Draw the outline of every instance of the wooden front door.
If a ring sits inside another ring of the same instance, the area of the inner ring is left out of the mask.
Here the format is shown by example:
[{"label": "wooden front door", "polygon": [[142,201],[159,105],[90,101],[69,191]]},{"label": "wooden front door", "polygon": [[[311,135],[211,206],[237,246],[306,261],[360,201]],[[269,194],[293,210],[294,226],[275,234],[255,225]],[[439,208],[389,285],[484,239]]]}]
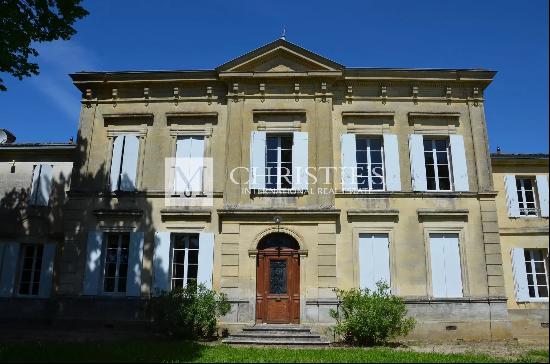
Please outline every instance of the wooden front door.
[{"label": "wooden front door", "polygon": [[300,261],[298,250],[283,248],[271,248],[258,251],[257,266],[257,288],[256,311],[256,323],[263,323],[283,324],[287,323],[299,323],[300,313],[300,296],[299,292],[300,274]]}]

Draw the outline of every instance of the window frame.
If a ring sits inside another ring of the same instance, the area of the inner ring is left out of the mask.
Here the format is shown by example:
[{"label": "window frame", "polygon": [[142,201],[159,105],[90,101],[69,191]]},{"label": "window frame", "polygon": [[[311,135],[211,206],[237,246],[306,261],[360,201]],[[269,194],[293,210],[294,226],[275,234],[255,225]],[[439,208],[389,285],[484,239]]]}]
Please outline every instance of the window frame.
[{"label": "window frame", "polygon": [[[294,137],[292,133],[266,133],[265,152],[265,191],[291,191],[293,188],[293,169],[292,160],[294,141]],[[268,138],[277,138],[277,155],[276,168],[277,168],[275,177],[276,179],[276,187],[268,187],[269,183],[269,179],[268,178],[273,176],[268,171],[268,163],[273,163],[268,160]],[[286,188],[282,188],[282,182],[283,178],[282,171],[282,163],[290,163],[290,187]],[[282,151],[287,149],[282,149],[282,138],[288,138],[291,142],[290,153],[291,157],[289,161],[282,162]]]},{"label": "window frame", "polygon": [[[21,248],[19,260],[18,278],[16,290],[16,295],[22,297],[36,297],[40,296],[40,291],[43,265],[44,249],[44,245],[40,244],[21,244]],[[34,248],[33,260],[31,272],[31,281],[29,281],[29,288],[27,289],[27,293],[21,293],[21,287],[23,275],[26,248]],[[38,278],[38,288],[36,294],[32,293],[32,287],[35,282],[36,269],[37,255],[39,248],[42,248],[42,254],[40,258],[40,268],[38,271],[39,275]]]},{"label": "window frame", "polygon": [[[177,288],[184,288],[188,286],[189,280],[189,251],[197,251],[197,277],[194,278],[195,282],[199,281],[198,280],[198,269],[199,263],[198,256],[200,248],[200,233],[191,233],[182,232],[180,233],[172,233],[170,237],[170,290],[173,290]],[[184,272],[183,277],[179,278],[174,278],[174,266],[176,263],[174,263],[175,249],[175,240],[179,237],[185,237],[185,247],[182,249],[177,249],[184,251],[184,263],[177,263],[179,265],[183,265]],[[190,249],[190,242],[191,236],[195,236],[197,240],[197,249]],[[174,281],[183,281],[182,286],[174,287]]]},{"label": "window frame", "polygon": [[[356,164],[357,174],[356,178],[357,182],[357,191],[363,191],[372,192],[387,191],[386,178],[385,151],[384,140],[382,136],[363,135],[356,135],[356,155],[359,151],[357,141],[361,139],[367,140],[367,150],[361,152],[365,152],[367,156],[367,163],[368,171],[367,176],[359,175],[359,164],[357,161],[357,155],[356,158]],[[372,186],[373,185],[372,180],[372,160],[370,145],[372,140],[379,140],[381,147],[380,151],[381,155],[382,175],[382,189],[373,189]],[[367,178],[368,182],[368,188],[360,188],[359,178]]]},{"label": "window frame", "polygon": [[[526,266],[526,275],[528,299],[529,302],[545,302],[549,301],[550,293],[550,286],[548,280],[549,276],[548,263],[548,249],[540,248],[524,248],[524,263]],[[546,278],[546,288],[548,296],[544,297],[539,297],[538,287],[543,285],[538,283],[537,274],[544,274]],[[530,253],[533,251],[541,251],[543,257],[543,261],[538,261],[533,258],[533,254]],[[542,273],[536,272],[536,263],[542,263],[545,271]],[[535,297],[531,296],[529,291],[529,287],[534,287]],[[530,274],[533,278],[533,285],[529,285],[529,282],[528,278]],[[527,272],[527,264],[531,265],[531,273]],[[528,260],[525,256],[528,251],[532,259]]]},{"label": "window frame", "polygon": [[[520,176],[515,176],[516,184],[515,188],[517,196],[518,207],[519,211],[519,216],[522,218],[535,218],[541,215],[538,198],[538,191],[536,181],[536,177],[532,176],[518,175]],[[530,190],[526,190],[524,184],[525,180],[530,180],[532,188],[533,199],[532,203],[536,206],[532,209],[525,207],[530,203],[526,198],[526,192]],[[526,210],[534,210],[535,214],[526,214],[522,213]],[[521,186],[519,190],[517,186],[518,182]],[[521,199],[524,201],[519,200],[521,195]]]},{"label": "window frame", "polygon": [[[454,180],[452,162],[452,152],[451,148],[450,139],[446,136],[424,136],[423,139],[424,166],[426,170],[426,192],[450,192],[454,191]],[[439,172],[438,168],[439,166],[437,156],[438,151],[435,146],[435,142],[442,140],[446,142],[447,165],[449,177],[449,189],[441,189],[439,185]],[[427,152],[424,145],[425,141],[430,141],[432,149],[431,150],[433,160],[435,184],[436,184],[436,189],[429,189],[428,180],[428,164],[425,158]]]},{"label": "window frame", "polygon": [[[103,244],[104,246],[102,250],[103,255],[102,264],[102,271],[100,292],[104,295],[113,296],[127,296],[127,288],[126,286],[122,292],[118,290],[119,286],[120,274],[120,260],[122,248],[121,246],[122,242],[122,236],[127,233],[128,237],[128,258],[125,281],[128,282],[129,264],[130,251],[131,239],[131,233],[126,231],[109,231],[104,233],[103,238],[105,243]],[[109,235],[118,235],[117,248],[117,259],[115,275],[114,277],[106,277],[115,279],[114,291],[110,292],[105,290],[105,283],[107,263],[107,252],[109,248]]]}]

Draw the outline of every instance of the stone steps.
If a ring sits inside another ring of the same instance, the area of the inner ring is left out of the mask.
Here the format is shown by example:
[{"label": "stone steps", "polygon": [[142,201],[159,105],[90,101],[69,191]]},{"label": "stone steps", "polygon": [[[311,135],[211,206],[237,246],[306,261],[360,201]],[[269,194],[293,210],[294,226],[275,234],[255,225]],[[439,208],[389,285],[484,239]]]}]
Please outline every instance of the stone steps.
[{"label": "stone steps", "polygon": [[330,344],[329,340],[314,332],[309,328],[297,325],[254,325],[256,326],[245,327],[241,332],[234,334],[223,340],[223,343],[234,345],[277,345],[286,346],[290,345],[299,346],[326,346]]}]

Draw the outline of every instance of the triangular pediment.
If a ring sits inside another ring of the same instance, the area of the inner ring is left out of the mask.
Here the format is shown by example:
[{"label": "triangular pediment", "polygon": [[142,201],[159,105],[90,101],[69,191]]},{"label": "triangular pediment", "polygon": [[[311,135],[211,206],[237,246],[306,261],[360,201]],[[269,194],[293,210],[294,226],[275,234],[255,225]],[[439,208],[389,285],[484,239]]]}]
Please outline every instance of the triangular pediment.
[{"label": "triangular pediment", "polygon": [[230,72],[297,72],[320,71],[334,71],[344,69],[342,65],[307,50],[285,40],[280,39],[276,41],[259,48],[224,64],[217,68],[219,71]]}]

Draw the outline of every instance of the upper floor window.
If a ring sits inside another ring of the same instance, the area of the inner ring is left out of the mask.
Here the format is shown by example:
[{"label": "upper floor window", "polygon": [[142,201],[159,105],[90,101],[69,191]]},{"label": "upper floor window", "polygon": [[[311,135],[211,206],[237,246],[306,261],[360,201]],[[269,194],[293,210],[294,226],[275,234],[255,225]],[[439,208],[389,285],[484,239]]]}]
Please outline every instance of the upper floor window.
[{"label": "upper floor window", "polygon": [[196,282],[198,271],[199,247],[199,234],[174,234],[173,238],[172,255],[172,263],[171,286],[172,289],[185,287],[190,282]]},{"label": "upper floor window", "polygon": [[384,175],[383,152],[383,143],[381,138],[374,138],[358,137],[356,141],[357,179],[358,190],[384,190]]},{"label": "upper floor window", "polygon": [[40,285],[42,265],[43,253],[44,248],[43,245],[30,244],[22,246],[22,253],[21,270],[19,284],[19,289],[18,291],[19,295],[30,295],[35,296],[39,294],[40,290]]},{"label": "upper floor window", "polygon": [[512,254],[512,263],[515,285],[516,297],[518,302],[541,301],[548,301],[549,294],[548,275],[548,249],[534,248],[513,248],[511,252]]},{"label": "upper floor window", "polygon": [[505,186],[508,211],[510,217],[518,218],[519,217],[549,217],[549,203],[548,178],[546,175],[528,176],[524,176],[506,175],[504,178],[504,186]]},{"label": "upper floor window", "polygon": [[451,191],[451,186],[450,150],[448,139],[424,139],[424,149],[427,185],[427,191]]},{"label": "upper floor window", "polygon": [[175,165],[174,190],[176,193],[187,192],[203,192],[203,186],[204,159],[205,143],[204,136],[179,136],[176,142],[176,158]]},{"label": "upper floor window", "polygon": [[139,141],[138,136],[131,134],[117,135],[114,140],[111,163],[110,178],[111,191],[132,191],[136,190],[137,185],[136,183],[139,153]]},{"label": "upper floor window", "polygon": [[52,186],[52,178],[53,166],[46,164],[39,164],[34,167],[31,188],[30,199],[29,204],[37,206],[48,206],[50,194]]},{"label": "upper floor window", "polygon": [[262,131],[254,131],[251,136],[249,188],[254,191],[270,190],[295,191],[303,191],[307,190],[308,184],[307,174],[308,170],[308,133],[304,132],[280,133],[270,133]]},{"label": "upper floor window", "polygon": [[453,191],[464,192],[469,191],[469,179],[464,140],[463,136],[453,134],[446,137],[426,137],[420,134],[412,134],[409,138],[409,143],[411,162],[412,187],[414,191]]},{"label": "upper floor window", "polygon": [[352,134],[343,134],[341,138],[341,161],[342,189],[345,191],[401,191],[400,164],[398,142],[397,135],[391,134],[384,134],[381,136],[364,136]]},{"label": "upper floor window", "polygon": [[538,214],[537,203],[536,198],[535,183],[534,178],[524,177],[522,178],[516,178],[516,184],[520,215],[525,216],[537,216]]},{"label": "upper floor window", "polygon": [[284,189],[292,189],[292,152],[293,140],[292,135],[269,135],[268,133],[266,140],[266,176],[265,187],[268,189],[282,190]]},{"label": "upper floor window", "polygon": [[130,239],[130,233],[106,233],[107,241],[105,252],[104,273],[103,284],[103,292],[108,293],[125,293],[127,280]]}]

